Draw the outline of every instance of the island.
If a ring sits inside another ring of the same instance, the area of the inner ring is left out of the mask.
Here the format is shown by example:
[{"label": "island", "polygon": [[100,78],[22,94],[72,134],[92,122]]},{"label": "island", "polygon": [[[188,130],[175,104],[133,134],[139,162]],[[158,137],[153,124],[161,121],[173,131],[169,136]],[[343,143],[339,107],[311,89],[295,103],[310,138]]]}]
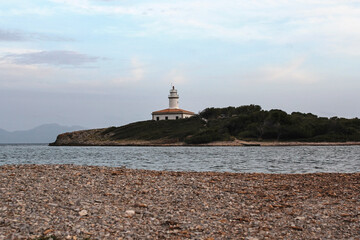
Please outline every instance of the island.
[{"label": "island", "polygon": [[294,112],[290,114],[278,109],[264,110],[258,105],[245,105],[245,106],[221,108],[208,108],[189,118],[157,121],[153,120],[136,122],[124,126],[85,130],[65,133],[59,135],[54,143],[48,145],[53,146],[193,146],[256,146],[330,145],[360,145],[360,119],[356,118],[350,119],[335,117],[319,117],[310,113]]}]

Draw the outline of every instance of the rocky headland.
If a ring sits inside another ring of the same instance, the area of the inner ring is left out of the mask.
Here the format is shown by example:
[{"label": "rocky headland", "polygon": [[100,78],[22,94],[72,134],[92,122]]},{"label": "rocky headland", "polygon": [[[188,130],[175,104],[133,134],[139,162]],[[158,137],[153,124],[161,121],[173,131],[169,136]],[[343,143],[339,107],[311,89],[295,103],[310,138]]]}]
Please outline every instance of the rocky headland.
[{"label": "rocky headland", "polygon": [[319,117],[315,115],[296,112],[289,114],[280,110],[272,110],[268,111],[262,110],[260,106],[254,105],[236,107],[220,108],[208,108],[193,117],[185,119],[154,121],[153,120],[136,122],[122,126],[73,132],[59,135],[53,146],[126,146],[130,145],[151,146],[187,146],[191,145],[202,146],[280,146],[315,145],[360,145],[360,119],[356,118],[352,119]]}]

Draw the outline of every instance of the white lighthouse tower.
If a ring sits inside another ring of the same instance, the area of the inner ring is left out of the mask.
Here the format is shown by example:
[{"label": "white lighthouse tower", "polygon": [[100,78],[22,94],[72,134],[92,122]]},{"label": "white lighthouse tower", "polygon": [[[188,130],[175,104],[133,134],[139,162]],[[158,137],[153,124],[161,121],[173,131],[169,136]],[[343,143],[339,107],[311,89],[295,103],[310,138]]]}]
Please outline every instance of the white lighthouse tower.
[{"label": "white lighthouse tower", "polygon": [[168,96],[169,100],[169,109],[179,109],[179,94],[178,96],[177,91],[173,85],[172,88],[170,91],[170,95]]},{"label": "white lighthouse tower", "polygon": [[155,121],[164,120],[175,120],[184,118],[188,118],[196,114],[192,113],[194,112],[187,111],[179,108],[179,96],[177,93],[177,91],[173,85],[172,88],[168,97],[169,101],[169,108],[153,112],[152,113],[152,120],[157,120]]}]

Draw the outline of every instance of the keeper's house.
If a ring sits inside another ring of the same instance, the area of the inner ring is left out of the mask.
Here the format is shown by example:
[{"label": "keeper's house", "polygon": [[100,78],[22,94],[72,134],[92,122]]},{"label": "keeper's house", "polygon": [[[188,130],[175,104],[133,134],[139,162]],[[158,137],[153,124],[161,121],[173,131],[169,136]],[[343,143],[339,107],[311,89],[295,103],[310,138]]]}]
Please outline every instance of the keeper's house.
[{"label": "keeper's house", "polygon": [[170,95],[168,96],[169,100],[169,108],[153,112],[152,113],[152,120],[157,120],[155,121],[164,120],[173,120],[185,118],[188,118],[195,115],[195,113],[181,109],[179,107],[179,94],[178,96],[177,91],[173,86],[171,90],[170,91]]}]

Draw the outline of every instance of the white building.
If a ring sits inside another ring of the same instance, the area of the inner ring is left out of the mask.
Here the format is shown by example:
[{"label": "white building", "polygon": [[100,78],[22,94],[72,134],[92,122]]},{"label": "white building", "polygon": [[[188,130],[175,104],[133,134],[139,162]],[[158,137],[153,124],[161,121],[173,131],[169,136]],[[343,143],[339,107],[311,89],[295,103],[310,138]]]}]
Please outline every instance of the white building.
[{"label": "white building", "polygon": [[169,100],[169,108],[153,112],[152,113],[152,120],[157,120],[155,121],[164,120],[175,120],[177,119],[188,118],[194,115],[195,115],[195,113],[181,109],[179,107],[179,94],[178,96],[177,91],[173,86],[171,90],[170,91],[170,95],[168,96]]}]

